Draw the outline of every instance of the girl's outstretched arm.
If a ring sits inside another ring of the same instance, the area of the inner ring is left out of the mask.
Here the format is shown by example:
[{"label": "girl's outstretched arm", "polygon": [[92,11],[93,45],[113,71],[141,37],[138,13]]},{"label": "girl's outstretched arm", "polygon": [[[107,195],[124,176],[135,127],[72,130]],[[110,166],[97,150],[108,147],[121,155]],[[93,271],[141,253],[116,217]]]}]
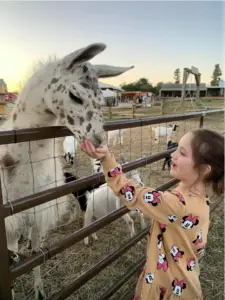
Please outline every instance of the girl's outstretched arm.
[{"label": "girl's outstretched arm", "polygon": [[152,218],[164,224],[168,224],[175,221],[179,217],[185,216],[185,202],[183,198],[169,192],[164,192],[156,191],[150,187],[141,187],[135,183],[132,179],[127,179],[125,175],[122,171],[122,167],[117,163],[113,154],[111,154],[106,146],[95,149],[93,145],[88,140],[81,144],[81,149],[91,157],[100,159],[102,164],[104,174],[108,185],[119,198],[124,201],[130,210],[138,210],[148,217]]},{"label": "girl's outstretched arm", "polygon": [[185,201],[182,196],[178,196],[169,192],[163,192],[157,191],[150,187],[142,187],[137,184],[131,179],[127,179],[122,171],[122,167],[117,163],[113,154],[109,154],[101,159],[102,163],[103,171],[108,185],[120,199],[124,201],[130,210],[138,210],[148,217],[152,218],[164,224],[170,224],[175,221],[179,217],[183,217],[185,214]]}]

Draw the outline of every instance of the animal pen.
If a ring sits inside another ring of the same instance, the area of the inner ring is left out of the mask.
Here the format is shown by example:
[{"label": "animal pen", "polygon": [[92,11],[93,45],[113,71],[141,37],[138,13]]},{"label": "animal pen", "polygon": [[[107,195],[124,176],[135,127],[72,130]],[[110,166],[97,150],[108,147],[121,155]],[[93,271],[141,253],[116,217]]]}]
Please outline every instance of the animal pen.
[{"label": "animal pen", "polygon": [[[73,182],[30,195],[26,197],[11,201],[4,205],[1,196],[0,215],[0,235],[1,239],[0,248],[1,265],[0,272],[0,300],[12,300],[11,289],[11,284],[36,266],[52,261],[60,253],[80,242],[84,238],[110,224],[128,212],[126,206],[114,211],[84,228],[72,231],[56,243],[50,244],[31,256],[22,255],[8,251],[7,245],[4,219],[10,216],[49,201],[101,182],[105,182],[103,174],[101,173],[78,179]],[[150,224],[131,239],[125,239],[119,247],[120,236],[116,243],[111,245],[113,249],[106,255],[96,246],[91,250],[80,243],[79,248],[84,251],[81,259],[82,268],[69,276],[63,286],[59,286],[63,278],[59,279],[59,285],[49,288],[54,283],[48,284],[48,300],[77,299],[132,299],[135,285],[138,276],[138,272],[143,266],[145,262],[145,247],[126,258],[125,267],[121,261],[118,270],[111,270],[112,274],[110,279],[110,271],[104,272],[104,281],[97,285],[93,293],[89,295],[90,287],[87,287],[88,282],[96,277],[125,253],[137,246],[139,241],[144,240],[148,234]],[[130,142],[126,145],[130,151],[130,159],[135,161],[123,165],[123,171],[128,172],[133,169],[145,168],[163,159],[176,149],[165,151],[165,143],[159,145],[152,153],[153,143],[146,138],[150,135],[148,127],[157,124],[179,122],[182,134],[192,128],[214,126],[217,131],[223,131],[223,125],[222,121],[224,110],[207,110],[209,111],[172,115],[126,120],[110,121],[105,123],[104,127],[105,131],[120,129],[125,129],[130,132]],[[66,127],[49,127],[45,128],[24,129],[5,131],[0,132],[0,145],[54,138],[61,138],[72,134]],[[17,289],[20,296],[14,299],[34,299],[33,294],[28,295],[29,286],[28,278],[24,278],[21,284]],[[177,180],[173,179],[162,183],[163,178],[161,169],[155,183],[158,190],[167,190],[177,184]],[[90,268],[87,258],[93,250],[100,253],[96,263]],[[135,139],[141,153],[136,157],[131,152],[134,145]],[[71,264],[76,261],[75,257],[79,255],[81,250],[76,249],[72,256]],[[140,131],[132,141],[131,137],[131,131],[139,129]],[[50,281],[57,281],[51,277],[51,265],[46,272]],[[118,295],[118,291],[128,283],[128,288]],[[220,202],[216,201],[211,208],[211,214]],[[215,117],[216,125],[208,124],[209,120]],[[152,177],[155,172],[155,168],[147,171]],[[108,236],[113,239],[111,232],[109,227]],[[119,268],[123,268],[122,274],[118,273]],[[22,290],[27,285],[27,291]],[[4,184],[2,177],[0,184]],[[127,149],[124,145],[123,152]],[[117,151],[121,152],[121,146]],[[70,269],[68,264],[66,270]]]}]

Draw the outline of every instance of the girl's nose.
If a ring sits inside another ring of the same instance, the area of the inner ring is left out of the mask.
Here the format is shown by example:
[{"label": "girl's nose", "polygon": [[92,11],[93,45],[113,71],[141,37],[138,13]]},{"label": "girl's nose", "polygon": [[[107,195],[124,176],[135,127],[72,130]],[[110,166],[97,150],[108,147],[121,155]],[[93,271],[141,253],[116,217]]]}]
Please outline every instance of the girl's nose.
[{"label": "girl's nose", "polygon": [[175,159],[177,150],[175,151],[172,153],[171,152],[171,156],[174,160]]}]

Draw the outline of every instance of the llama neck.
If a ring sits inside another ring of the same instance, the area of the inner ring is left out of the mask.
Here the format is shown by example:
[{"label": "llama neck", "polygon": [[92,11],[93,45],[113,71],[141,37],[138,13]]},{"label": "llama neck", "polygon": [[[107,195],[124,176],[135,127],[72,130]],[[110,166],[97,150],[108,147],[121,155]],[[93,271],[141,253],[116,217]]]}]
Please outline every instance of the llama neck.
[{"label": "llama neck", "polygon": [[37,105],[36,107],[32,108],[27,107],[25,111],[24,110],[20,108],[24,105],[18,102],[14,108],[11,113],[11,114],[5,122],[1,127],[1,130],[21,129],[26,128],[34,128],[43,127],[56,126],[57,124],[57,119],[49,110],[48,112],[46,107],[41,107],[41,105]]}]

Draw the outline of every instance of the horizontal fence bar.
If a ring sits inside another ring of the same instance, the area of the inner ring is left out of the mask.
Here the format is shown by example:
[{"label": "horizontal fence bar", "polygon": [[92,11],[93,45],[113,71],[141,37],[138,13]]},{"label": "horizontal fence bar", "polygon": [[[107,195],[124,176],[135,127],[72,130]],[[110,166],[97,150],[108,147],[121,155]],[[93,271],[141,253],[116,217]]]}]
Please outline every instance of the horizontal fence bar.
[{"label": "horizontal fence bar", "polygon": [[[45,139],[49,139],[59,137],[63,137],[73,135],[71,131],[67,127],[57,126],[52,127],[28,128],[15,130],[1,131],[0,134],[0,145],[7,144],[38,140]],[[196,112],[183,114],[177,114],[162,116],[158,116],[142,118],[130,119],[125,119],[105,122],[104,126],[104,130],[107,131],[119,129],[131,128],[149,125],[154,124],[158,124],[166,122],[175,121],[179,121],[204,116],[210,114],[220,113],[225,111],[224,109],[219,109],[215,110],[208,110],[200,112]]]},{"label": "horizontal fence bar", "polygon": [[[82,188],[86,188],[94,185],[100,183],[104,183],[105,179],[102,172],[101,173],[79,179],[69,183],[43,191],[15,200],[13,200],[8,203],[4,205],[5,211],[4,217],[6,217],[36,206],[61,197],[71,193],[77,191]],[[164,158],[170,155],[176,148],[174,148],[169,150],[159,153],[154,154],[147,157],[142,158],[133,162],[123,165],[123,171],[126,172],[136,168],[143,167],[154,162]]]},{"label": "horizontal fence bar", "polygon": [[133,300],[134,298],[134,289],[137,283],[133,283],[132,287],[133,288],[129,287],[130,290],[125,292],[120,298],[120,300]]},{"label": "horizontal fence bar", "polygon": [[[129,212],[128,207],[124,206],[117,210],[116,210],[92,223],[86,227],[79,230],[72,234],[68,235],[59,242],[41,250],[41,251],[35,254],[23,261],[18,263],[16,266],[11,266],[11,279],[14,279],[29,271],[35,267],[43,263],[47,260],[78,242],[86,237],[114,221],[122,216],[128,212]],[[174,186],[178,181],[174,179],[162,185],[157,188],[159,190],[164,191],[170,187]]]},{"label": "horizontal fence bar", "polygon": [[[129,286],[126,290],[119,298],[119,300],[134,300],[135,291],[136,285],[137,287],[138,278],[134,279],[136,280],[132,280],[129,284]],[[149,299],[152,300],[154,299]]]},{"label": "horizontal fence bar", "polygon": [[144,126],[163,123],[174,121],[179,121],[193,118],[197,118],[202,116],[206,116],[207,114],[211,114],[220,113],[225,110],[225,109],[217,109],[215,110],[209,110],[198,112],[187,113],[181,114],[177,114],[158,116],[130,119],[122,119],[114,121],[109,121],[105,123],[104,127],[105,131],[120,129],[139,127]]},{"label": "horizontal fence bar", "polygon": [[83,285],[85,284],[110,264],[115,261],[119,257],[142,239],[148,234],[150,227],[149,225],[147,228],[142,231],[119,248],[100,261],[91,268],[65,287],[51,296],[46,299],[47,300],[64,300]]},{"label": "horizontal fence bar", "polygon": [[116,291],[118,291],[130,278],[131,277],[140,269],[143,267],[146,261],[146,256],[143,256],[141,260],[136,264],[132,264],[131,267],[127,268],[123,275],[114,283],[111,286],[107,291],[98,298],[98,300],[108,300],[110,297],[114,295]]}]

